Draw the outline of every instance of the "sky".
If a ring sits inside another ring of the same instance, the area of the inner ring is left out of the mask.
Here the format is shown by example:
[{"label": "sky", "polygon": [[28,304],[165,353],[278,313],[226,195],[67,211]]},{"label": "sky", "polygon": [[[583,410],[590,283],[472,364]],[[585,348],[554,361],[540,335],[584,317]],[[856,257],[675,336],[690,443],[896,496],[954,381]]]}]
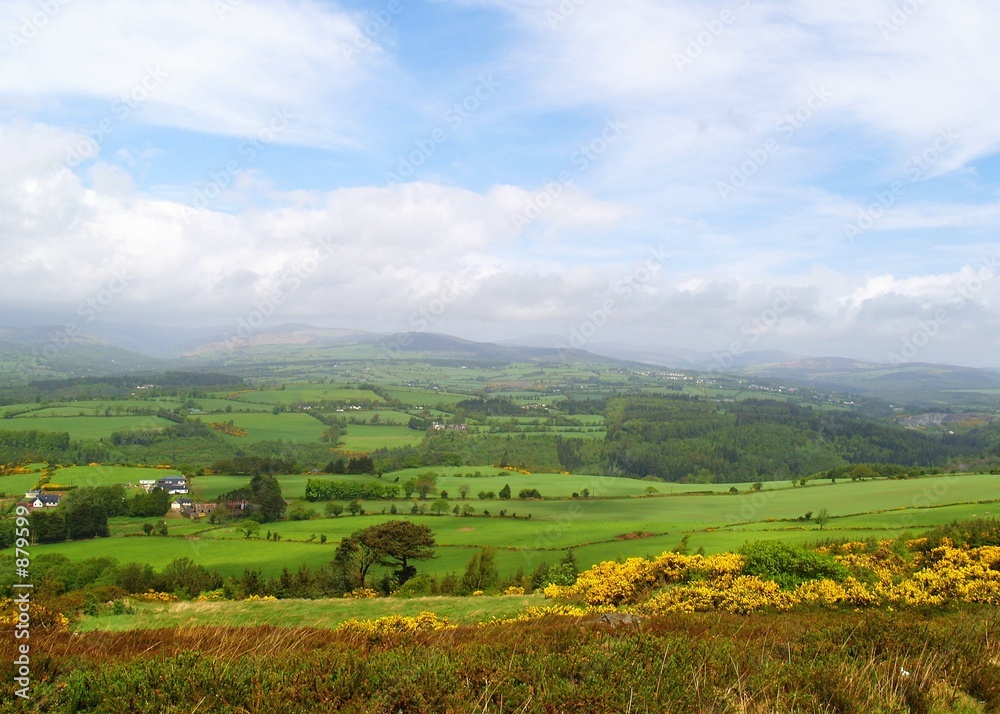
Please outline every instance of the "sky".
[{"label": "sky", "polygon": [[692,348],[728,358],[761,348],[891,363],[936,362],[1000,368],[1000,203],[1000,7],[992,0],[731,0],[381,0],[369,2],[294,0],[5,0],[0,10],[0,326],[71,325],[83,330],[105,322],[219,328],[244,335],[290,322],[379,332],[424,331],[490,341],[538,337],[581,348],[606,343]]}]

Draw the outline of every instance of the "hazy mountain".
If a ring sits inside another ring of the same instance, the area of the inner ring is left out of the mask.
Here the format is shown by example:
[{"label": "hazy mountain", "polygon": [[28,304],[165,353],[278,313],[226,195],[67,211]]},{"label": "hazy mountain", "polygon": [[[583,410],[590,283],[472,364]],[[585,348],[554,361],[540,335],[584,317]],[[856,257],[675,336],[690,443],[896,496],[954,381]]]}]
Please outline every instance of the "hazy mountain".
[{"label": "hazy mountain", "polygon": [[26,328],[0,328],[0,356],[16,364],[17,368],[10,371],[28,379],[43,379],[49,377],[84,376],[122,372],[162,369],[166,364],[162,360],[128,350],[101,336],[72,327],[55,325]]},{"label": "hazy mountain", "polygon": [[730,373],[768,381],[878,397],[903,404],[947,404],[992,405],[1000,400],[1000,371],[917,363],[893,366],[837,357],[807,357],[774,350],[752,351],[737,355],[715,354],[681,347],[603,342],[588,344],[588,349],[564,349],[562,338],[552,335],[535,335],[501,343],[475,341],[442,334],[419,332],[381,334],[349,329],[322,328],[304,324],[287,324],[238,335],[228,328],[161,328],[149,325],[94,323],[94,331],[70,330],[60,325],[19,328],[0,328],[0,356],[5,356],[21,378],[31,379],[165,369],[215,368],[223,364],[250,369],[257,365],[285,360],[404,359],[457,359],[475,361],[521,361],[582,363],[623,362],[699,372]]},{"label": "hazy mountain", "polygon": [[375,334],[356,330],[331,328],[320,328],[303,324],[287,324],[262,330],[248,331],[244,334],[238,331],[218,332],[173,345],[170,351],[174,355],[186,357],[207,356],[216,353],[230,353],[262,346],[321,346],[371,343],[379,337]]},{"label": "hazy mountain", "polygon": [[786,362],[757,365],[740,370],[744,374],[782,380],[882,398],[897,402],[991,404],[997,403],[1000,392],[1000,373],[994,370],[923,363],[909,363],[896,365],[872,363],[856,360],[827,357],[823,358],[804,358]]},{"label": "hazy mountain", "polygon": [[94,345],[113,346],[114,342],[102,338],[92,332],[84,331],[74,327],[61,325],[46,325],[24,328],[0,327],[0,344],[9,347],[39,348],[49,345],[55,346],[65,345]]}]

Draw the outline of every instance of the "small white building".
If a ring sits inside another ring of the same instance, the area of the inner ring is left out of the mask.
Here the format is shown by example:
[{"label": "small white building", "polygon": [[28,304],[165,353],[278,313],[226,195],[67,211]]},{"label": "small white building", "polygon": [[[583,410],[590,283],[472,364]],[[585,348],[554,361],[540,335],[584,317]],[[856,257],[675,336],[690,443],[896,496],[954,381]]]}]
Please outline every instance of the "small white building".
[{"label": "small white building", "polygon": [[58,506],[61,500],[61,494],[51,493],[38,493],[31,503],[32,508],[49,508]]}]

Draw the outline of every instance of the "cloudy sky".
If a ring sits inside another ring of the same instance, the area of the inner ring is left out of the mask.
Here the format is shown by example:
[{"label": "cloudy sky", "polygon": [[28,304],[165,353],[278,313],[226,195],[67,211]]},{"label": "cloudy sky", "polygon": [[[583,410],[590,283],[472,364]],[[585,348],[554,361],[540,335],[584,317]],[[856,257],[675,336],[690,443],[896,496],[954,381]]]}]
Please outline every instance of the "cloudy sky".
[{"label": "cloudy sky", "polygon": [[1000,243],[1000,122],[1000,7],[992,0],[731,0],[379,0],[371,3],[310,0],[6,0],[0,7],[0,325],[118,322],[263,328],[293,322],[376,331],[424,330],[492,340],[545,334],[577,347],[615,341],[732,352],[778,348],[803,354],[1000,367]]}]

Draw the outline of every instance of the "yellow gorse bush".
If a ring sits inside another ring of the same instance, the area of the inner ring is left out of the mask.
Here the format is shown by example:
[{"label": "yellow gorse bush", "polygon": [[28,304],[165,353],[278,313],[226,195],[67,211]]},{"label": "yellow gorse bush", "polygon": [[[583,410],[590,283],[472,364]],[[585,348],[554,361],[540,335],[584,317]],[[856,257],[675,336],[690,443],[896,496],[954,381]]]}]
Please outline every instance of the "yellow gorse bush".
[{"label": "yellow gorse bush", "polygon": [[[60,630],[66,630],[69,625],[69,619],[62,613],[45,605],[32,601],[28,613],[32,627],[53,627]],[[8,598],[0,598],[0,627],[14,627],[19,621],[19,612],[14,605],[14,601]]]},{"label": "yellow gorse bush", "polygon": [[454,627],[450,624],[446,618],[441,618],[430,612],[423,612],[415,617],[395,615],[369,620],[350,619],[341,624],[337,630],[366,635],[379,636],[404,633],[421,633],[432,632]]},{"label": "yellow gorse bush", "polygon": [[667,552],[655,559],[631,558],[622,562],[612,561],[603,562],[580,574],[574,585],[562,587],[550,585],[543,590],[546,597],[556,597],[581,600],[589,605],[617,605],[637,602],[653,590],[666,584],[683,582],[695,577],[714,579],[733,575],[741,572],[745,561],[740,554],[728,553],[709,556],[680,554]]},{"label": "yellow gorse bush", "polygon": [[133,595],[135,599],[147,602],[174,602],[180,599],[173,593],[157,592],[151,589],[146,592]]},{"label": "yellow gorse bush", "polygon": [[708,556],[666,553],[655,559],[632,558],[621,562],[602,562],[580,574],[574,586],[549,585],[544,590],[544,597],[595,606],[630,606],[630,610],[652,615],[679,612],[699,612],[715,610],[744,614],[764,609],[784,611],[800,605],[817,607],[940,606],[950,602],[1000,604],[1000,547],[958,548],[948,543],[914,558],[912,562],[890,548],[891,542],[883,541],[873,548],[863,543],[848,543],[818,550],[833,555],[855,575],[839,582],[828,579],[809,580],[790,590],[782,590],[777,583],[743,573],[745,562],[741,555],[730,553]]}]

